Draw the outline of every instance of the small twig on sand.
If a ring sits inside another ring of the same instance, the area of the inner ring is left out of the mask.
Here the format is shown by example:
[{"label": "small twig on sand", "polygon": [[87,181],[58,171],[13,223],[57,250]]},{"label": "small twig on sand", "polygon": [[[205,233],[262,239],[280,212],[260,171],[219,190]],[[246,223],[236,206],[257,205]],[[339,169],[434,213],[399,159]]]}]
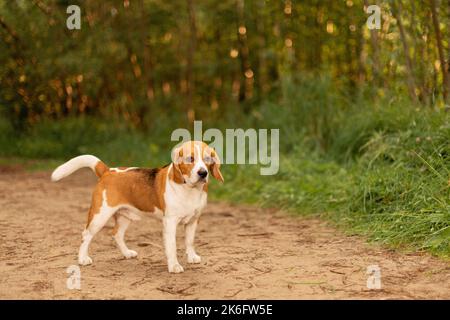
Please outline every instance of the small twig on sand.
[{"label": "small twig on sand", "polygon": [[249,265],[250,267],[262,273],[263,274],[268,273],[272,271],[272,268],[268,268],[265,270],[258,268],[250,264]]},{"label": "small twig on sand", "polygon": [[158,287],[156,288],[157,290],[171,294],[177,294],[190,295],[189,293],[185,293],[185,291],[196,285],[196,283],[191,283],[191,284],[184,288],[176,290],[170,288]]},{"label": "small twig on sand", "polygon": [[331,269],[330,271],[329,269],[330,272],[338,274],[344,275],[347,273],[336,271]]},{"label": "small twig on sand", "polygon": [[142,284],[146,282],[150,281],[152,280],[146,277],[143,278],[131,284],[131,286],[138,285]]},{"label": "small twig on sand", "polygon": [[61,254],[53,256],[51,256],[44,259],[47,260],[48,260],[64,256],[70,255],[70,253],[63,253],[65,254]]},{"label": "small twig on sand", "polygon": [[290,282],[290,284],[308,285],[320,285],[328,283],[325,281],[321,282]]},{"label": "small twig on sand", "polygon": [[227,298],[231,298],[234,297],[239,293],[243,291],[242,289],[238,289],[236,292],[231,295],[226,295],[223,297]]},{"label": "small twig on sand", "polygon": [[245,234],[238,234],[238,236],[245,237],[263,236],[269,236],[273,235],[273,232],[264,232],[266,233],[261,233]]}]

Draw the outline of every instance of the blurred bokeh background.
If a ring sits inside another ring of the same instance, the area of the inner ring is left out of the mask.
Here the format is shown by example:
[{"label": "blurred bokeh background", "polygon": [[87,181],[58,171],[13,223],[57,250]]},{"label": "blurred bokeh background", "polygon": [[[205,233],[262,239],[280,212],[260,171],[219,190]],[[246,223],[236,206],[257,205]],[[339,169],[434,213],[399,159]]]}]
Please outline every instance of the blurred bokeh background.
[{"label": "blurred bokeh background", "polygon": [[[428,107],[442,107],[449,90],[448,76],[449,2],[440,0],[428,1],[331,1],[309,0],[300,1],[188,0],[164,1],[152,0],[112,1],[16,0],[3,2],[0,6],[1,44],[1,103],[7,117],[18,127],[36,123],[45,118],[58,119],[81,115],[119,118],[139,128],[151,128],[159,123],[158,118],[180,117],[180,121],[198,119],[221,119],[226,112],[240,113],[243,117],[257,113],[261,102],[273,98],[292,98],[288,87],[303,79],[307,83],[325,76],[332,86],[354,100],[363,94],[374,99],[388,95],[403,95]],[[66,9],[72,3],[81,7],[82,28],[78,31],[66,29]],[[364,5],[377,4],[381,7],[381,30],[370,30],[364,25],[370,14],[365,12]]]},{"label": "blurred bokeh background", "polygon": [[[374,239],[395,245],[408,245],[445,255],[449,252],[450,222],[447,179],[450,153],[448,112],[450,97],[450,0],[394,0],[279,1],[271,0],[127,0],[121,1],[12,0],[0,2],[0,164],[31,164],[40,168],[48,168],[60,161],[82,153],[92,153],[112,164],[157,166],[169,160],[170,133],[179,126],[191,129],[193,120],[202,120],[204,128],[279,128],[282,159],[279,176],[262,178],[255,167],[230,166],[224,169],[227,182],[217,193],[229,201],[242,201],[277,206],[297,212],[320,214]],[[78,5],[81,9],[81,30],[69,30],[66,26],[68,5]],[[371,4],[381,8],[381,29],[369,30],[365,24],[370,15],[365,10]]]}]

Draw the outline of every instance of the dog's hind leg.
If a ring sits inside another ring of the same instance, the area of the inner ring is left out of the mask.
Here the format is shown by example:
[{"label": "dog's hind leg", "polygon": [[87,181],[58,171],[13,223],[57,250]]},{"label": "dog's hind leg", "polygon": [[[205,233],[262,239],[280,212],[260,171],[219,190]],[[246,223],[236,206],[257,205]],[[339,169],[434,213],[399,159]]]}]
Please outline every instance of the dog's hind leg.
[{"label": "dog's hind leg", "polygon": [[86,228],[82,233],[83,241],[81,245],[79,250],[78,261],[80,265],[88,265],[92,263],[92,259],[89,257],[88,252],[89,246],[92,239],[104,226],[107,222],[114,214],[118,208],[110,207],[107,205],[106,198],[106,192],[104,189],[102,200],[103,198],[102,204],[100,208],[97,213],[92,213],[93,210],[95,210],[95,206],[91,206],[90,219]]},{"label": "dog's hind leg", "polygon": [[124,216],[120,214],[120,210],[116,215],[116,227],[115,227],[113,232],[113,236],[117,244],[117,245],[121,252],[127,259],[137,257],[137,252],[133,250],[130,250],[126,245],[124,239],[125,233],[128,227],[131,222],[131,220]]}]

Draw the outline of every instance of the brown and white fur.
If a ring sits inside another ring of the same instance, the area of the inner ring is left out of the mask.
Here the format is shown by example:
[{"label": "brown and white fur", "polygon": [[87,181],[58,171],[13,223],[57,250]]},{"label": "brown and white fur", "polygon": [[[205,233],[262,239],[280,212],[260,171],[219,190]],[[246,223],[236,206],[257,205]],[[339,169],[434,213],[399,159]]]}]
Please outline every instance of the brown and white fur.
[{"label": "brown and white fur", "polygon": [[113,231],[113,236],[122,254],[127,258],[133,258],[137,256],[137,252],[128,248],[124,241],[124,235],[131,221],[140,219],[142,214],[149,213],[161,217],[163,222],[163,237],[169,272],[178,273],[185,271],[178,261],[176,250],[176,234],[177,224],[182,223],[185,227],[185,240],[187,259],[188,263],[201,263],[201,258],[194,249],[194,241],[196,229],[200,215],[207,202],[208,176],[208,171],[217,179],[223,182],[223,177],[220,171],[220,161],[215,151],[204,143],[199,141],[191,141],[185,143],[173,151],[171,164],[156,169],[140,168],[110,168],[95,156],[85,155],[75,157],[57,168],[52,174],[52,180],[57,181],[84,167],[88,167],[93,170],[99,179],[93,193],[86,227],[82,234],[83,241],[79,250],[78,259],[79,265],[90,265],[92,261],[88,254],[89,246],[93,238],[105,225],[110,218],[114,218],[115,224]]}]

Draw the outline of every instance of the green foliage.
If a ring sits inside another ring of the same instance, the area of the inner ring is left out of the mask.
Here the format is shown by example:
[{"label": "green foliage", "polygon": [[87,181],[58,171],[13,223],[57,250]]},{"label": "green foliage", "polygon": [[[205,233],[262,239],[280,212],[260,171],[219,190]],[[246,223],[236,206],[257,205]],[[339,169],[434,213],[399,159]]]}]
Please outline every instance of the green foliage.
[{"label": "green foliage", "polygon": [[[81,7],[81,30],[67,30],[66,25],[68,1],[56,0],[8,1],[0,3],[0,106],[15,127],[21,129],[44,118],[58,119],[82,114],[122,118],[140,128],[147,129],[157,125],[161,114],[182,113],[187,121],[196,118],[213,121],[237,109],[247,115],[260,111],[256,107],[273,95],[282,96],[285,105],[293,112],[305,115],[293,130],[307,128],[316,132],[317,140],[311,142],[326,150],[334,114],[334,96],[330,94],[323,97],[321,93],[331,88],[345,91],[352,100],[365,90],[370,91],[373,99],[383,97],[388,90],[400,96],[408,95],[426,105],[444,107],[444,66],[439,67],[439,51],[449,51],[446,1],[436,1],[441,36],[439,41],[430,19],[431,5],[417,5],[416,1],[400,1],[395,15],[390,1],[381,3],[383,28],[373,33],[367,29],[363,0],[341,1],[253,1],[233,0],[211,1],[173,1],[149,0],[107,2],[83,1],[73,2]],[[328,74],[324,81],[311,81],[311,87],[304,86],[302,110],[288,102],[298,94],[294,79],[308,75]],[[400,20],[403,24],[405,37],[399,32]],[[316,98],[325,102],[317,107]]]},{"label": "green foliage", "polygon": [[170,162],[170,156],[160,152],[162,147],[168,147],[167,142],[161,138],[170,135],[162,130],[155,130],[155,134],[145,134],[137,131],[131,127],[119,122],[101,120],[94,118],[83,118],[69,118],[58,121],[43,121],[14,137],[12,130],[4,135],[1,141],[3,147],[0,152],[0,156],[6,157],[11,156],[33,159],[66,159],[78,154],[94,154],[111,164],[128,166],[135,165],[147,166],[154,165],[160,165],[161,161]]},{"label": "green foliage", "polygon": [[[444,257],[450,257],[450,195],[449,186],[450,146],[447,141],[450,134],[450,118],[445,111],[415,110],[402,103],[388,107],[367,106],[359,111],[353,107],[340,115],[344,120],[331,130],[336,134],[328,140],[329,152],[324,153],[319,149],[313,150],[299,140],[295,149],[283,155],[278,175],[270,177],[259,176],[257,168],[233,167],[226,172],[227,182],[215,195],[220,199],[249,202],[268,207],[282,208],[298,214],[312,214],[327,218],[351,232],[368,236],[371,240],[406,249],[424,249]],[[312,135],[313,130],[306,133]]]},{"label": "green foliage", "polygon": [[409,101],[397,101],[393,103],[383,100],[375,104],[363,99],[352,104],[352,106],[340,120],[335,134],[332,139],[330,151],[336,159],[345,160],[349,160],[362,155],[366,149],[371,147],[371,139],[377,139],[372,135],[387,134],[407,128],[418,116],[418,111],[412,108]]}]

